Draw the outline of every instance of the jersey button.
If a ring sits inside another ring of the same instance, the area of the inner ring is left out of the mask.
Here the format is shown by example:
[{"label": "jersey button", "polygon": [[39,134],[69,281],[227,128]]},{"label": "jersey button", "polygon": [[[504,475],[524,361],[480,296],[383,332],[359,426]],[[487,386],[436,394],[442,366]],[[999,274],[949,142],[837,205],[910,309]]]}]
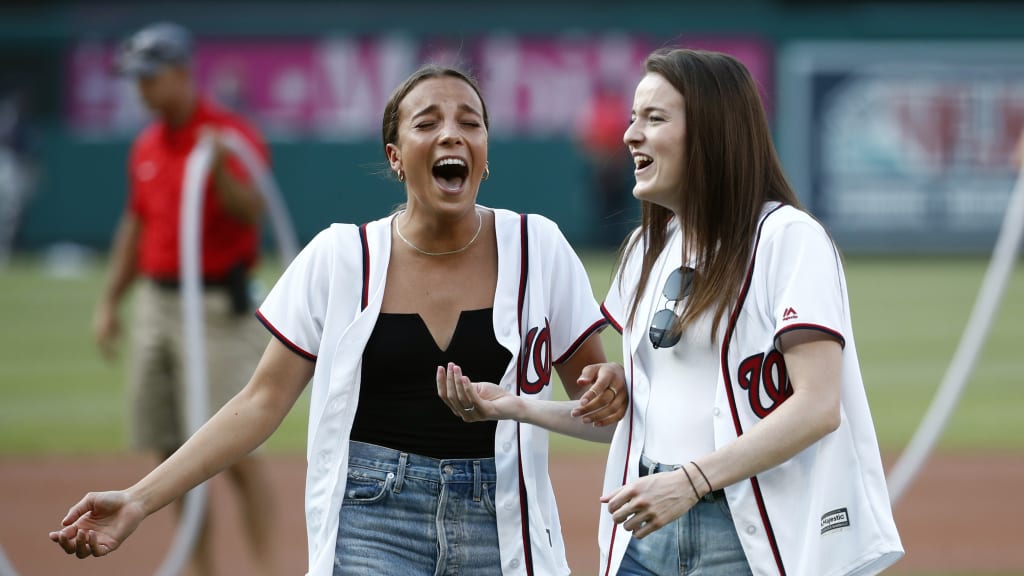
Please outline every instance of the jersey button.
[{"label": "jersey button", "polygon": [[505,442],[502,447],[505,452],[507,452],[511,451],[512,446],[512,442]]},{"label": "jersey button", "polygon": [[513,510],[515,506],[515,504],[512,500],[508,500],[504,506],[507,510]]},{"label": "jersey button", "polygon": [[751,535],[755,534],[756,532],[756,527],[753,525],[748,525],[746,528],[746,532]]},{"label": "jersey button", "polygon": [[514,569],[517,568],[518,568],[519,564],[520,564],[518,559],[513,559],[510,563],[510,567]]},{"label": "jersey button", "polygon": [[713,409],[713,413],[715,417],[719,416],[721,411],[720,410],[717,406]]}]

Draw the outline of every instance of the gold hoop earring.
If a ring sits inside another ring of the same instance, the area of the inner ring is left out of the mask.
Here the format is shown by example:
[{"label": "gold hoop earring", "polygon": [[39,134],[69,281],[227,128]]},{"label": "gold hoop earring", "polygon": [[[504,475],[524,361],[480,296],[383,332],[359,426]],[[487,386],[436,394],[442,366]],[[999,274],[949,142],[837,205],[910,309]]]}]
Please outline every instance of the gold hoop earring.
[{"label": "gold hoop earring", "polygon": [[399,182],[405,182],[406,178],[406,177],[405,173],[403,169],[399,169],[397,172],[397,178]]},{"label": "gold hoop earring", "polygon": [[490,174],[489,168],[489,164],[485,164],[485,169],[482,175],[481,181],[485,181],[489,178]]}]

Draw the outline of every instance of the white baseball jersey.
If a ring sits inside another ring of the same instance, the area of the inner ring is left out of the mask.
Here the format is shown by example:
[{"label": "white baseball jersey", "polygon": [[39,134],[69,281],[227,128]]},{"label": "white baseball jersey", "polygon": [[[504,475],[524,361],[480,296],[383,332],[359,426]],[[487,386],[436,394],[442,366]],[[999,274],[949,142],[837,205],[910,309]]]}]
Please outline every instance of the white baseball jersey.
[{"label": "white baseball jersey", "polygon": [[[305,503],[311,576],[329,576],[332,572],[337,531],[347,476],[348,442],[359,395],[362,354],[380,312],[391,248],[391,216],[362,226],[336,224],[318,234],[294,260],[256,313],[277,338],[298,354],[316,361],[311,397],[308,437],[308,465]],[[606,325],[581,262],[554,223],[540,216],[495,210],[499,270],[492,322],[498,342],[512,353],[512,359],[499,385],[514,393],[550,399],[552,366],[568,359],[589,336]],[[498,422],[495,438],[497,522],[503,575],[552,575],[569,573],[548,467],[548,433],[544,429],[507,420]],[[424,374],[425,384],[432,386],[434,374]]]},{"label": "white baseball jersey", "polygon": [[[832,240],[818,222],[798,209],[773,202],[766,205],[759,224],[752,257],[739,298],[719,332],[720,364],[713,412],[715,449],[730,443],[768,415],[792,394],[783,357],[776,346],[780,334],[795,329],[819,330],[837,338],[842,344],[841,423],[838,429],[778,466],[724,489],[744,552],[755,575],[824,576],[876,574],[898,560],[904,552],[894,523],[878,447],[860,373],[852,330],[843,267]],[[661,286],[648,286],[638,308],[634,326],[623,326],[640,271],[641,249],[629,253],[623,277],[630,279],[622,286],[616,277],[602,308],[608,320],[623,333],[623,357],[632,401],[630,413],[618,424],[608,459],[604,494],[636,480],[647,424],[645,413],[651,387],[641,364],[634,361],[639,344],[647,335],[647,322]],[[614,523],[604,505],[600,519],[601,575],[615,575],[632,534]],[[667,257],[663,252],[656,266],[663,266]]]}]

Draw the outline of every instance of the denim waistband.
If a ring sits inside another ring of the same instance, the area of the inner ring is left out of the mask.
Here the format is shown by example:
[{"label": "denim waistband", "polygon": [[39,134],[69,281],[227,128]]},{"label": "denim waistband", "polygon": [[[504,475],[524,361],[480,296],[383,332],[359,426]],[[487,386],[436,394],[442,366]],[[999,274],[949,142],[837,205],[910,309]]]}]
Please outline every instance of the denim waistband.
[{"label": "denim waistband", "polygon": [[349,441],[349,465],[387,472],[394,473],[399,487],[405,479],[412,478],[448,484],[461,483],[471,483],[475,484],[496,482],[497,476],[494,458],[456,459],[438,459],[357,441]]},{"label": "denim waistband", "polygon": [[[676,470],[682,467],[682,465],[676,464],[666,464],[657,462],[649,458],[645,455],[641,455],[639,466],[639,476],[642,477],[652,474]],[[702,500],[710,502],[725,498],[724,489],[718,489],[703,495]]]}]

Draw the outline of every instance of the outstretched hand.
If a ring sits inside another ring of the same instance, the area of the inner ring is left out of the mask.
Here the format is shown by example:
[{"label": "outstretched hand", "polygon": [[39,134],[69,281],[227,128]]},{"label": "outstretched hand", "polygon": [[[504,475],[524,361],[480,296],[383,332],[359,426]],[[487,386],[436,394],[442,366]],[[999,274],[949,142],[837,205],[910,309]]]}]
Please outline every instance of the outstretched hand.
[{"label": "outstretched hand", "polygon": [[117,549],[138,526],[146,515],[141,504],[130,499],[127,492],[121,491],[88,493],[82,500],[72,507],[62,521],[62,529],[49,533],[50,539],[58,544],[68,554],[75,554],[79,559],[91,556],[103,556]]},{"label": "outstretched hand", "polygon": [[436,373],[437,391],[439,396],[456,416],[467,422],[507,419],[514,417],[516,398],[501,387],[488,382],[471,382],[469,378],[463,375],[459,366],[450,362],[445,366],[439,366]]},{"label": "outstretched hand", "polygon": [[626,389],[624,368],[619,364],[609,362],[598,364],[592,364],[583,368],[576,384],[582,387],[590,386],[579,399],[580,405],[572,411],[572,416],[579,418],[586,423],[592,423],[597,426],[604,426],[618,422],[625,415],[629,402],[629,397]]}]

